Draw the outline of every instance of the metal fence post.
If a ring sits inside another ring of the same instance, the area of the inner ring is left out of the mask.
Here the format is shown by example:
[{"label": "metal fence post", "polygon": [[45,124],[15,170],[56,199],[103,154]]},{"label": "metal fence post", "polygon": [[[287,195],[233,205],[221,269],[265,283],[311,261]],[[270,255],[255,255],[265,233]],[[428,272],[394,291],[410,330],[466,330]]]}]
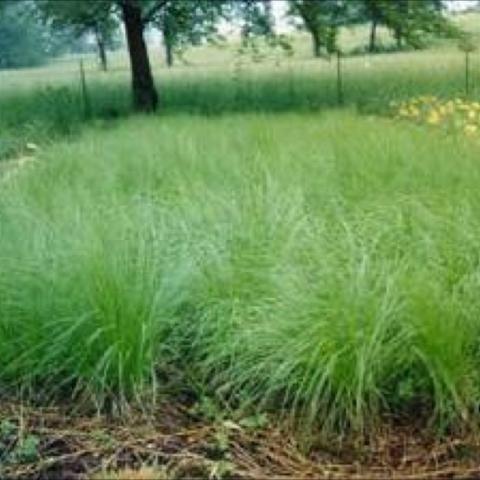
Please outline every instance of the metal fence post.
[{"label": "metal fence post", "polygon": [[467,97],[470,95],[470,51],[466,51],[465,54],[465,93]]},{"label": "metal fence post", "polygon": [[88,93],[86,78],[83,60],[81,58],[79,68],[80,66],[80,73],[81,89],[83,108],[83,112],[86,119],[90,119],[92,111],[91,110],[91,105]]},{"label": "metal fence post", "polygon": [[344,101],[343,80],[343,76],[341,60],[341,54],[340,50],[337,50],[337,100],[339,105],[343,105]]}]

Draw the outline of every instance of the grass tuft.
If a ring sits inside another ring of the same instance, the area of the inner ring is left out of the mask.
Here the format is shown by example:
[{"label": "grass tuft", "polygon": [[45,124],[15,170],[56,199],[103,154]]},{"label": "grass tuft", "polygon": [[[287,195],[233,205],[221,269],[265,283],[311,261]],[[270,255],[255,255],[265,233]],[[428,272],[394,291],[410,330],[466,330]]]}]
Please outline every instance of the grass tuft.
[{"label": "grass tuft", "polygon": [[480,211],[478,145],[414,125],[364,117],[347,111],[320,115],[239,115],[210,119],[188,116],[133,119],[108,132],[91,129],[75,143],[58,143],[39,155],[38,162],[3,184],[0,194],[0,386],[49,398],[73,396],[99,408],[120,407],[130,402],[145,402],[165,386],[159,381],[175,366],[205,391],[237,407],[271,410],[292,416],[300,426],[330,432],[345,428],[363,432],[373,428],[385,414],[417,417],[438,429],[459,428],[476,419],[480,395],[478,378],[479,324],[479,265]]}]

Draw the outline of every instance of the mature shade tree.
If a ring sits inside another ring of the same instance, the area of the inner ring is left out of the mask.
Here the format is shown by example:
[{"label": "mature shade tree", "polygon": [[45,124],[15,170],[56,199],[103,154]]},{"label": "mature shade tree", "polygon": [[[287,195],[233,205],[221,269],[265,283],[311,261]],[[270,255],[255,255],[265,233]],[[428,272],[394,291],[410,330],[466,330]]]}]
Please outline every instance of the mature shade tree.
[{"label": "mature shade tree", "polygon": [[451,24],[443,14],[445,6],[443,0],[288,0],[289,8],[288,13],[294,18],[300,18],[305,29],[311,34],[314,56],[319,57],[324,51],[329,55],[337,49],[337,40],[339,28],[346,25],[364,22],[370,22],[368,50],[373,53],[377,48],[377,35],[378,27],[382,25],[391,30],[396,40],[398,49],[405,45],[416,47],[422,46],[422,41],[426,34],[450,36],[455,33]]},{"label": "mature shade tree", "polygon": [[266,41],[266,45],[272,49],[279,49],[289,56],[292,52],[292,47],[287,37],[276,32],[275,19],[273,13],[272,2],[276,0],[243,0],[239,1],[231,0],[227,4],[227,18],[240,25],[241,41],[241,46],[238,53],[245,53],[249,51],[253,54],[253,58],[258,57],[259,49],[258,39],[262,38]]},{"label": "mature shade tree", "polygon": [[77,24],[83,27],[91,18],[108,19],[112,16],[120,18],[124,25],[127,41],[131,66],[133,101],[135,109],[139,111],[150,112],[155,111],[159,101],[152,74],[151,67],[144,35],[145,29],[153,20],[158,11],[163,7],[167,0],[94,0],[82,1],[36,0],[39,7],[48,16],[55,18],[61,18],[64,14],[64,9],[68,9],[69,24]]},{"label": "mature shade tree", "polygon": [[114,17],[110,16],[92,25],[91,29],[94,35],[97,47],[101,67],[103,71],[106,71],[108,67],[106,48],[112,48],[115,44],[115,37],[118,30],[118,23]]},{"label": "mature shade tree", "polygon": [[338,30],[341,25],[348,23],[348,13],[350,8],[350,4],[343,0],[289,0],[289,8],[288,12],[290,16],[300,18],[305,29],[310,34],[312,39],[313,53],[314,57],[320,57],[324,49],[329,56],[337,50],[337,44]]},{"label": "mature shade tree", "polygon": [[145,28],[153,19],[155,14],[165,1],[159,0],[155,1],[125,0],[114,0],[120,9],[125,28],[130,59],[132,75],[132,84],[134,104],[135,108],[140,111],[151,112],[156,110],[158,105],[159,100],[153,78],[151,67],[144,35]]},{"label": "mature shade tree", "polygon": [[166,62],[167,66],[172,67],[174,60],[174,52],[178,52],[188,45],[198,45],[203,39],[212,40],[217,37],[217,23],[219,18],[225,15],[226,2],[218,0],[203,0],[199,1],[185,0],[167,0],[155,15],[154,24],[162,33]]},{"label": "mature shade tree", "polygon": [[0,68],[15,68],[36,66],[44,63],[52,52],[53,39],[45,29],[37,15],[33,4],[27,0],[15,1],[4,1],[0,5]]},{"label": "mature shade tree", "polygon": [[405,44],[417,48],[423,47],[425,35],[441,36],[446,37],[454,37],[458,36],[460,32],[444,14],[445,3],[441,0],[424,0],[420,2],[413,0],[395,0],[391,5],[389,10],[386,15],[388,20],[387,26],[392,30],[399,48]]},{"label": "mature shade tree", "polygon": [[242,41],[247,43],[253,38],[260,36],[270,36],[274,34],[274,19],[270,0],[244,0],[240,1],[231,1],[229,5],[229,15],[231,20],[240,20]]},{"label": "mature shade tree", "polygon": [[144,34],[146,29],[151,25],[161,28],[166,37],[171,61],[173,61],[172,50],[183,42],[193,41],[211,30],[218,13],[227,0],[75,0],[36,0],[37,4],[49,18],[58,18],[58,23],[77,25],[81,28],[92,28],[93,22],[100,27],[109,26],[111,21],[120,20],[123,24],[126,36],[131,68],[133,101],[136,110],[146,112],[156,111],[159,101],[158,93],[155,86]]},{"label": "mature shade tree", "polygon": [[112,44],[113,38],[115,33],[118,29],[118,21],[112,14],[111,5],[107,2],[88,2],[65,0],[39,0],[40,10],[52,28],[61,32],[69,29],[76,38],[80,38],[90,33],[94,36],[96,43],[101,67],[105,72],[107,69],[107,55],[106,50],[108,46]]},{"label": "mature shade tree", "polygon": [[377,38],[377,29],[380,24],[385,23],[385,0],[363,0],[363,12],[366,19],[370,21],[371,25],[370,30],[369,40],[369,44],[368,48],[369,52],[373,52],[376,50]]},{"label": "mature shade tree", "polygon": [[377,29],[379,25],[383,25],[392,31],[399,48],[406,44],[417,48],[422,45],[422,38],[427,34],[442,36],[453,36],[457,33],[454,27],[443,14],[445,3],[441,0],[360,0],[361,10],[361,16],[371,23],[368,51],[372,52],[377,49]]}]

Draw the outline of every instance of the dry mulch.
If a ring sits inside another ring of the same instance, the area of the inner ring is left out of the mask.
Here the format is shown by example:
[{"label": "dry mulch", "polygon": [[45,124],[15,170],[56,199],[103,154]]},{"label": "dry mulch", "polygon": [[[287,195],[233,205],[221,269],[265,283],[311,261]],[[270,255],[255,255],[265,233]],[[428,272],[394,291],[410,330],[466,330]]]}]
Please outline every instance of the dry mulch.
[{"label": "dry mulch", "polygon": [[[204,421],[188,407],[166,402],[158,406],[154,416],[130,411],[127,420],[97,415],[83,416],[59,407],[45,408],[29,407],[15,403],[1,402],[0,407],[0,479],[60,479],[75,480],[101,477],[98,472],[134,469],[147,465],[156,465],[168,479],[199,478],[261,479],[265,478],[298,479],[423,479],[480,478],[480,442],[474,438],[451,438],[440,440],[423,436],[405,427],[386,428],[370,440],[354,441],[311,447],[307,454],[286,426],[278,422],[261,427],[249,428],[228,420]],[[27,438],[34,439],[35,452],[21,452]]]}]

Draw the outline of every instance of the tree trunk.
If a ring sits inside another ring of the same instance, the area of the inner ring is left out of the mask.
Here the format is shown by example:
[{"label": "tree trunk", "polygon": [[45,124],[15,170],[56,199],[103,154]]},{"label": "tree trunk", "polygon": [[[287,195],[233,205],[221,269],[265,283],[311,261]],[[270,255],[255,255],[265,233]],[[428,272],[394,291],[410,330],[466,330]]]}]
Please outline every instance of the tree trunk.
[{"label": "tree trunk", "polygon": [[373,19],[372,22],[370,36],[369,48],[369,52],[374,52],[376,49],[376,38],[377,26],[378,22],[377,19]]},{"label": "tree trunk", "polygon": [[173,49],[171,44],[169,43],[171,42],[166,42],[165,45],[165,51],[166,59],[166,63],[169,68],[173,66]]},{"label": "tree trunk", "polygon": [[137,0],[124,0],[121,4],[127,39],[131,66],[133,95],[134,108],[138,111],[151,112],[155,111],[158,105],[158,95],[154,83],[151,68],[144,36],[144,24],[143,24],[141,7]]},{"label": "tree trunk", "polygon": [[315,31],[311,31],[312,39],[313,54],[315,58],[317,58],[321,57],[321,51],[322,45],[321,38],[319,33]]},{"label": "tree trunk", "polygon": [[100,31],[96,30],[95,32],[95,36],[97,44],[101,70],[103,71],[107,71],[108,66],[107,62],[107,58],[105,44],[102,33]]},{"label": "tree trunk", "polygon": [[327,52],[330,56],[336,52],[337,52],[338,48],[337,47],[337,43],[338,31],[336,26],[330,25],[327,30],[326,47]]},{"label": "tree trunk", "polygon": [[397,37],[397,46],[398,50],[401,50],[403,46],[402,36],[398,36],[400,37]]},{"label": "tree trunk", "polygon": [[163,29],[163,42],[165,53],[165,59],[166,63],[169,68],[173,66],[174,61],[173,56],[173,46],[172,35],[168,25],[168,22],[164,22]]},{"label": "tree trunk", "polygon": [[396,27],[394,31],[394,36],[396,40],[397,48],[398,49],[400,50],[402,48],[402,44],[403,34],[402,30],[400,27]]}]

